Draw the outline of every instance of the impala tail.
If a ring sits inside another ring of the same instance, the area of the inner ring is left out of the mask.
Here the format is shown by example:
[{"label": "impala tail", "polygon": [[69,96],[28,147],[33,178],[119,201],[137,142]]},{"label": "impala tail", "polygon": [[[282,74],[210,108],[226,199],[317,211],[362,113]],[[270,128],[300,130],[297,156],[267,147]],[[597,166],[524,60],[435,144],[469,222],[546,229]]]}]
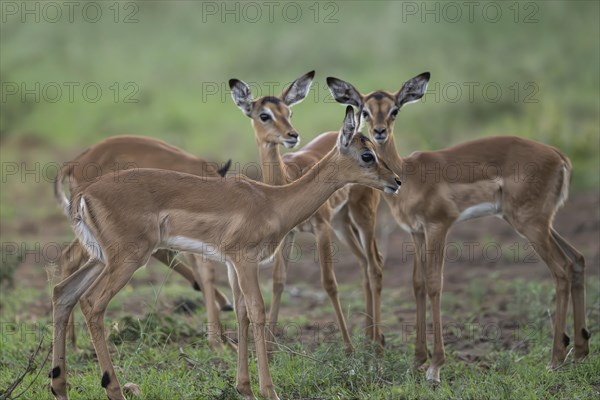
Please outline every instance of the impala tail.
[{"label": "impala tail", "polygon": [[[67,217],[70,217],[70,203],[69,199],[66,194],[64,188],[64,183],[67,177],[69,182],[73,182],[72,181],[74,170],[76,163],[72,162],[70,163],[66,163],[58,172],[56,179],[54,183],[54,191],[55,197],[57,201],[62,208]],[[88,153],[90,149],[88,148],[79,155],[75,160],[79,160],[84,154]]]},{"label": "impala tail", "polygon": [[69,164],[59,170],[54,184],[54,191],[55,197],[57,201],[62,208],[65,214],[69,216],[70,203],[64,189],[64,181],[72,176],[73,170],[73,165]]},{"label": "impala tail", "polygon": [[83,246],[91,258],[97,259],[104,263],[106,259],[105,258],[101,247],[91,227],[94,226],[94,219],[92,218],[88,204],[86,200],[82,194],[76,194],[72,200],[71,206],[67,206],[67,214],[70,218],[73,229],[79,241]]},{"label": "impala tail", "polygon": [[559,194],[557,208],[562,206],[566,201],[568,199],[572,168],[571,160],[568,157],[558,150],[556,150],[563,162],[561,169],[561,180],[559,184]]}]

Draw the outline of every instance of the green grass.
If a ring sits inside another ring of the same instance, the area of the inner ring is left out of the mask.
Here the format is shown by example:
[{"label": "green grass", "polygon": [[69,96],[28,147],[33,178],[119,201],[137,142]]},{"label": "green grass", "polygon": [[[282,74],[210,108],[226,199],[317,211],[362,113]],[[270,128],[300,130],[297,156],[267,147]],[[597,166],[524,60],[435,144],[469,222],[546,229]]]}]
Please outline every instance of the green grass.
[{"label": "green grass", "polygon": [[[347,357],[340,342],[328,340],[316,345],[311,339],[303,344],[292,340],[284,340],[273,356],[270,367],[278,393],[288,399],[441,399],[453,398],[478,399],[518,398],[529,399],[585,399],[597,397],[600,390],[600,340],[595,323],[600,317],[600,293],[597,278],[593,275],[588,283],[588,323],[592,329],[591,354],[585,362],[577,365],[567,364],[556,372],[547,372],[545,366],[549,360],[551,341],[551,324],[546,312],[554,290],[550,282],[528,282],[517,279],[497,284],[497,293],[515,295],[515,303],[507,307],[510,312],[500,340],[476,330],[469,336],[446,340],[447,363],[442,372],[442,384],[434,389],[425,382],[423,372],[411,370],[414,335],[405,336],[396,322],[385,330],[387,343],[384,356],[377,356],[374,347],[356,329],[353,340],[358,350]],[[164,299],[187,295],[192,298],[194,292],[178,280],[170,278],[154,285],[137,285],[135,294],[126,290],[117,296],[111,306],[106,324],[110,333],[108,341],[121,383],[134,382],[140,385],[144,399],[238,399],[235,389],[235,354],[230,351],[216,353],[209,349],[205,336],[197,326],[204,317],[202,307],[192,315],[175,314],[163,303]],[[46,292],[24,297],[25,289],[17,288],[2,301],[2,338],[0,354],[0,390],[5,390],[25,367],[28,357],[44,334],[43,348],[35,363],[35,367],[14,394],[31,384],[24,398],[52,399],[47,387],[46,373],[51,367],[47,362],[36,378],[50,344],[51,322],[48,318],[24,319],[26,308],[48,297]],[[84,349],[77,353],[67,351],[71,399],[103,398],[98,367],[84,328],[79,327],[79,344]],[[461,297],[446,296],[443,303],[445,317],[452,320],[485,323],[485,318],[476,319],[482,313],[480,293],[468,289]],[[401,301],[398,294],[390,291],[383,301],[386,314],[398,307],[413,307],[412,302]],[[307,312],[304,321],[292,320],[305,328],[311,319],[330,308],[325,301],[319,308]],[[147,305],[142,315],[135,317],[127,306],[130,296]],[[254,390],[258,394],[256,361],[251,357],[250,363]],[[235,328],[233,314],[226,314],[223,322],[229,331]],[[348,313],[358,312],[363,305],[352,303]],[[342,297],[350,295],[352,288],[341,287]],[[453,304],[458,300],[469,309],[461,311]],[[468,362],[463,357],[473,354],[478,357]],[[517,335],[508,342],[503,340],[505,335]],[[511,324],[527,328],[518,331]],[[148,278],[144,272],[136,278]]]}]

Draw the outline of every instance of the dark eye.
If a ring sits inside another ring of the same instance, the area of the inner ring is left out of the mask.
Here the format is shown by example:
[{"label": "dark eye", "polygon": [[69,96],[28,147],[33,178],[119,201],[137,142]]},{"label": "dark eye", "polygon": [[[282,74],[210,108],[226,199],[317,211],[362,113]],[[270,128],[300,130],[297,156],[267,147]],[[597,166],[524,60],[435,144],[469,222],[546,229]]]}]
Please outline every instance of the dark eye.
[{"label": "dark eye", "polygon": [[271,119],[270,115],[266,113],[261,113],[259,116],[259,117],[261,120],[261,121],[265,122]]},{"label": "dark eye", "polygon": [[363,162],[368,163],[370,163],[374,161],[375,159],[374,155],[371,153],[363,153],[361,157]]},{"label": "dark eye", "polygon": [[390,115],[392,120],[393,120],[397,117],[398,113],[398,111],[400,110],[396,109],[392,111]]},{"label": "dark eye", "polygon": [[362,113],[362,117],[365,119],[368,119],[369,115],[367,111],[363,111]]}]

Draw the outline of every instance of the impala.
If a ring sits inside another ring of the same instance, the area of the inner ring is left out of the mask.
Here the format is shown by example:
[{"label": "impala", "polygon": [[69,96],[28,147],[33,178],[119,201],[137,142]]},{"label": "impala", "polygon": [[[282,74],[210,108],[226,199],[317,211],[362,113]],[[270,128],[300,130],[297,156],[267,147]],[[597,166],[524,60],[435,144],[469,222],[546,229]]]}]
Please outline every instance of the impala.
[{"label": "impala", "polygon": [[[375,197],[377,204],[362,203],[361,194],[365,187],[349,186],[338,191],[310,218],[299,225],[286,236],[284,243],[276,253],[274,258],[273,281],[273,296],[269,316],[269,325],[274,327],[277,323],[282,293],[285,285],[288,255],[296,233],[301,231],[313,233],[317,240],[322,285],[327,293],[334,308],[340,331],[348,352],[352,352],[353,348],[338,296],[338,287],[334,271],[332,234],[333,226],[339,239],[349,247],[359,261],[364,274],[363,282],[366,300],[366,322],[367,336],[379,339],[379,319],[374,320],[373,315],[379,316],[379,297],[371,292],[371,286],[377,286],[371,276],[381,269],[382,262],[374,242],[375,234],[374,220],[370,211],[377,206],[379,198]],[[255,100],[248,85],[237,79],[230,79],[229,84],[234,102],[251,121],[259,151],[264,183],[277,186],[288,184],[299,178],[330,151],[335,145],[338,132],[329,132],[319,135],[299,151],[285,154],[282,158],[279,147],[294,148],[301,139],[291,123],[291,106],[302,101],[308,93],[314,77],[314,71],[310,71],[287,86],[279,96],[263,96]],[[352,215],[350,210],[360,210],[365,209],[367,213],[356,212]],[[361,238],[366,245],[360,243]]]},{"label": "impala", "polygon": [[53,367],[51,371],[51,390],[57,399],[67,399],[65,351],[65,330],[70,312],[79,299],[82,311],[86,319],[102,373],[101,384],[111,400],[124,400],[123,394],[115,373],[106,342],[103,317],[110,301],[126,284],[134,272],[148,261],[154,251],[163,248],[213,256],[227,263],[238,324],[238,347],[237,390],[247,399],[253,399],[248,370],[248,326],[252,322],[258,363],[260,395],[278,400],[269,371],[265,336],[267,332],[264,305],[258,281],[259,262],[268,259],[289,231],[315,213],[335,191],[350,183],[356,183],[395,193],[400,187],[399,178],[379,159],[370,140],[357,133],[352,107],[347,107],[343,125],[339,133],[337,145],[298,180],[283,186],[271,186],[242,177],[206,178],[178,172],[152,169],[129,170],[120,173],[118,179],[106,175],[73,195],[68,209],[73,228],[78,238],[92,256],[84,266],[53,288]]},{"label": "impala", "polygon": [[[104,140],[86,150],[73,160],[65,164],[55,182],[55,196],[68,216],[68,200],[64,190],[64,184],[66,180],[72,193],[91,183],[104,173],[117,178],[123,170],[135,168],[155,168],[178,171],[196,175],[213,177],[224,176],[229,168],[230,162],[220,169],[214,164],[194,156],[164,142],[156,139],[136,136],[115,136]],[[187,261],[196,268],[193,270],[175,258],[176,252],[161,249],[154,253],[154,257],[180,274],[197,290],[203,290],[206,302],[208,326],[207,337],[211,346],[218,347],[223,343],[219,320],[217,306],[222,310],[233,310],[227,298],[214,286],[214,261],[205,262],[199,257],[188,257]],[[60,263],[61,280],[65,279],[85,263],[88,257],[87,253],[77,239],[62,251]],[[77,348],[72,314],[69,319],[68,332],[73,348]]]},{"label": "impala", "polygon": [[[585,319],[585,262],[582,254],[557,233],[552,226],[554,215],[567,198],[571,173],[571,164],[568,158],[556,148],[526,139],[509,136],[483,138],[438,151],[416,152],[403,159],[397,152],[393,134],[394,121],[400,109],[406,104],[418,100],[424,95],[430,76],[428,72],[408,80],[397,92],[378,91],[363,95],[351,84],[335,78],[327,78],[328,85],[333,96],[338,102],[356,107],[364,121],[381,157],[404,182],[402,193],[397,197],[384,196],[395,219],[402,228],[410,233],[416,249],[413,270],[413,287],[416,300],[416,345],[414,367],[420,367],[427,361],[426,326],[426,296],[430,299],[433,324],[433,351],[431,363],[426,373],[427,380],[433,383],[440,382],[440,369],[445,361],[440,308],[444,259],[444,246],[449,228],[456,222],[491,215],[504,219],[521,235],[528,239],[550,270],[555,282],[556,300],[552,354],[549,368],[555,369],[565,360],[570,339],[565,332],[569,292],[573,303],[575,338],[574,360],[582,360],[589,352],[589,334]],[[456,172],[451,174],[431,173],[446,170],[450,167]]]}]

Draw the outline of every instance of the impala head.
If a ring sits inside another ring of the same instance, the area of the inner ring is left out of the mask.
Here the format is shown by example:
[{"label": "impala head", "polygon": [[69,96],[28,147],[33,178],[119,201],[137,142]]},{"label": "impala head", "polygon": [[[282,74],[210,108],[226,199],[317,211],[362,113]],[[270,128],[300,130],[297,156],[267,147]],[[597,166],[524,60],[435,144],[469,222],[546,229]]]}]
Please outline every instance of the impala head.
[{"label": "impala head", "polygon": [[327,84],[335,100],[340,103],[356,107],[359,111],[361,119],[367,123],[369,134],[377,144],[384,144],[392,134],[395,120],[399,111],[405,105],[417,101],[422,98],[426,91],[430,76],[430,72],[425,72],[405,82],[401,89],[393,93],[385,91],[376,91],[366,95],[361,94],[354,86],[349,83],[339,79],[331,77],[327,77]]},{"label": "impala head", "polygon": [[378,156],[374,145],[369,138],[358,132],[358,127],[355,121],[355,116],[352,106],[347,106],[343,125],[338,136],[337,148],[342,159],[340,163],[339,168],[349,174],[355,179],[354,182],[375,188],[383,191],[387,193],[396,193],[401,184],[399,177]]},{"label": "impala head", "polygon": [[251,118],[256,137],[259,142],[277,145],[281,144],[288,148],[294,148],[300,141],[299,135],[290,122],[292,113],[291,106],[302,101],[308,93],[316,71],[311,71],[289,84],[278,97],[264,96],[254,100],[251,92],[247,84],[237,79],[230,79],[229,84],[233,100],[246,116]]}]

